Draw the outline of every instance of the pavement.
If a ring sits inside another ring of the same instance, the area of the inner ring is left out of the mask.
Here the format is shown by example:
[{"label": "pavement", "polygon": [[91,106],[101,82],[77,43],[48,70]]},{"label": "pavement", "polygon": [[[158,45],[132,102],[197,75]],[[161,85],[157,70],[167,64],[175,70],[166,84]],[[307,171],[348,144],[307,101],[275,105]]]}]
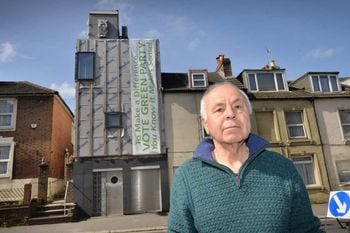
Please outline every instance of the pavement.
[{"label": "pavement", "polygon": [[[78,222],[40,225],[24,226],[5,228],[0,228],[0,233],[141,233],[139,232],[148,233],[164,233],[167,229],[167,215],[158,213],[144,213],[146,214],[124,215],[112,215],[108,216],[94,217]],[[313,206],[314,214],[320,218],[322,223],[322,228],[326,230],[326,232],[333,233],[350,233],[350,228],[342,229],[339,223],[334,219],[326,219],[327,211],[327,204],[318,204]],[[343,226],[347,225],[343,222]]]}]

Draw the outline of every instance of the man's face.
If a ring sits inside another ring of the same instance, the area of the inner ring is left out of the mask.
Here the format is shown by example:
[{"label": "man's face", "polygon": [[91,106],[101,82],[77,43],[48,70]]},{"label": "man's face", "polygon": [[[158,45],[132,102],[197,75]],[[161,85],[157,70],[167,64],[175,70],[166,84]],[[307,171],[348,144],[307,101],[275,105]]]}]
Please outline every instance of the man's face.
[{"label": "man's face", "polygon": [[243,142],[248,136],[251,129],[249,111],[246,105],[244,98],[238,90],[228,85],[223,85],[212,90],[205,98],[205,109],[207,117],[206,120],[202,119],[203,125],[208,133],[212,136],[214,142],[222,145]]}]

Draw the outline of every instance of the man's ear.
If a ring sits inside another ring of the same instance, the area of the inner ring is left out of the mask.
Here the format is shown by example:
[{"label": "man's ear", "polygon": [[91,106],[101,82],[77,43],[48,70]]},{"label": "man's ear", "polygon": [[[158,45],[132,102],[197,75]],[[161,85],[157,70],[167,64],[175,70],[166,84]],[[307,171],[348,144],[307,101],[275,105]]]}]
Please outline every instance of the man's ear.
[{"label": "man's ear", "polygon": [[210,133],[207,126],[207,121],[203,118],[201,118],[201,123],[206,132],[206,133],[210,135]]}]

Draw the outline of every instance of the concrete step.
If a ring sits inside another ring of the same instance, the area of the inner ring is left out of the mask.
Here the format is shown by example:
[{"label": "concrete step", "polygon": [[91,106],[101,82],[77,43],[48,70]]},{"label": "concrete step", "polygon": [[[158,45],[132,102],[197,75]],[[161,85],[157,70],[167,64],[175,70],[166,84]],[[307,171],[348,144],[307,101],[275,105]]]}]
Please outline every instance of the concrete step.
[{"label": "concrete step", "polygon": [[41,217],[37,217],[29,218],[28,220],[28,224],[30,225],[34,225],[47,224],[62,223],[71,222],[72,220],[72,216],[68,215],[69,216],[61,215],[53,215],[49,216]]},{"label": "concrete step", "polygon": [[59,200],[61,201],[56,201],[52,203],[44,205],[40,205],[35,208],[31,215],[31,218],[28,219],[28,224],[31,225],[47,224],[56,223],[72,222],[75,208],[75,204],[73,203],[66,203],[64,206],[64,201]]},{"label": "concrete step", "polygon": [[[36,210],[40,211],[56,209],[64,209],[64,203],[56,202],[57,203],[52,203],[44,205],[40,205],[36,207]],[[75,208],[75,204],[73,203],[66,203],[66,209],[70,209]]]},{"label": "concrete step", "polygon": [[64,215],[64,211],[66,214],[67,215],[70,211],[71,210],[67,208],[66,210],[62,209],[56,209],[40,210],[36,210],[33,214],[32,212],[32,217],[42,217],[56,215]]}]

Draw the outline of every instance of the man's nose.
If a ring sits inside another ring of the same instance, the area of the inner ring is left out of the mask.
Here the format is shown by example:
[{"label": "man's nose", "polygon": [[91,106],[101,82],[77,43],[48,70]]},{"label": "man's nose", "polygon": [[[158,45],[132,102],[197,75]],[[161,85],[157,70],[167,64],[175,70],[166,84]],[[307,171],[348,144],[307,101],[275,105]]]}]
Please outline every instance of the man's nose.
[{"label": "man's nose", "polygon": [[235,109],[230,106],[226,108],[226,118],[235,118],[236,114],[236,113]]}]

